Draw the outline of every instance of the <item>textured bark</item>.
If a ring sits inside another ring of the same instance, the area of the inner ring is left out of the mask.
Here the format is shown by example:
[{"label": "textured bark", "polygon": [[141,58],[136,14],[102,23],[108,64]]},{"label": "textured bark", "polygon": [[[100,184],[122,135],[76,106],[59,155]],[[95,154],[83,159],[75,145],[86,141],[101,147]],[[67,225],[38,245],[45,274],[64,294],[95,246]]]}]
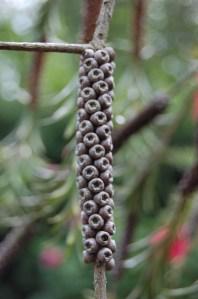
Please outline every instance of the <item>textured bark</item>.
[{"label": "textured bark", "polygon": [[104,265],[102,266],[95,265],[94,273],[94,277],[95,293],[95,299],[107,299],[106,290],[106,280],[105,267]]},{"label": "textured bark", "polygon": [[84,8],[83,25],[82,42],[89,43],[92,39],[95,31],[97,19],[98,19],[99,14],[102,2],[102,0],[84,0]]}]

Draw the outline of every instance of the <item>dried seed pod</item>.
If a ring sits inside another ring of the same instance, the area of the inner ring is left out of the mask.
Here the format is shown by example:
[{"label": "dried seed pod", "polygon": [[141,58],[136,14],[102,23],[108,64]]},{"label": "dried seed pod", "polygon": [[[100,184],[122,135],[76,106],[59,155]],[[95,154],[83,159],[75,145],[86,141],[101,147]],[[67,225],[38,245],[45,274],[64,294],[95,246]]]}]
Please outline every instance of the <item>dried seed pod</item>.
[{"label": "dried seed pod", "polygon": [[87,252],[90,253],[96,253],[98,251],[99,247],[99,246],[94,238],[88,238],[90,239],[86,239],[84,243],[84,246]]},{"label": "dried seed pod", "polygon": [[82,229],[82,233],[85,238],[90,238],[95,237],[96,232],[89,226],[91,225],[86,224],[84,225],[83,225]]},{"label": "dried seed pod", "polygon": [[108,185],[110,181],[111,177],[111,172],[108,170],[105,171],[101,173],[100,172],[100,177],[103,181],[105,185]]},{"label": "dried seed pod", "polygon": [[80,122],[79,127],[80,132],[84,135],[90,132],[93,132],[94,128],[92,124],[89,120],[82,120],[84,121]]},{"label": "dried seed pod", "polygon": [[86,49],[83,54],[82,57],[83,60],[87,58],[91,58],[94,57],[95,51],[92,49]]},{"label": "dried seed pod", "polygon": [[107,83],[104,81],[101,80],[93,84],[93,88],[97,94],[101,95],[108,92],[109,91],[109,87]]},{"label": "dried seed pod", "polygon": [[90,99],[94,99],[96,97],[96,93],[94,89],[90,87],[85,87],[85,88],[81,90],[80,94],[83,99],[85,102],[89,100]]},{"label": "dried seed pod", "polygon": [[100,103],[101,107],[105,109],[109,107],[111,107],[112,103],[112,99],[110,95],[107,93],[108,94],[104,94],[99,97],[98,100]]},{"label": "dried seed pod", "polygon": [[85,109],[82,108],[78,110],[77,116],[79,121],[81,121],[89,119],[89,116]]},{"label": "dried seed pod", "polygon": [[87,180],[90,180],[95,178],[98,177],[99,173],[96,167],[92,165],[89,165],[85,167],[82,172],[83,177]]},{"label": "dried seed pod", "polygon": [[[106,143],[108,143],[108,140],[112,146],[112,142],[111,139],[107,139],[109,140],[106,139],[110,136],[111,132],[111,131],[108,125],[106,124],[101,126],[100,126],[96,129],[96,133],[101,139],[105,139],[107,140]],[[105,147],[103,143],[101,144]],[[111,148],[110,146],[109,151]]]},{"label": "dried seed pod", "polygon": [[90,157],[94,159],[95,160],[96,160],[104,156],[105,154],[105,150],[103,146],[99,144],[98,144],[96,145],[95,145],[89,149],[89,153]]},{"label": "dried seed pod", "polygon": [[106,116],[108,121],[110,121],[112,118],[112,107],[109,107],[104,110],[102,111],[104,112]]},{"label": "dried seed pod", "polygon": [[76,142],[79,143],[83,141],[83,136],[80,131],[77,131],[76,134]]},{"label": "dried seed pod", "polygon": [[109,194],[106,192],[103,191],[99,193],[94,196],[94,200],[99,206],[103,206],[109,203]]},{"label": "dried seed pod", "polygon": [[84,60],[83,65],[86,72],[89,72],[91,69],[99,67],[98,66],[98,64],[96,59],[92,58],[88,58]]},{"label": "dried seed pod", "polygon": [[79,69],[79,77],[84,76],[86,73],[84,66],[81,65]]},{"label": "dried seed pod", "polygon": [[97,260],[103,263],[105,263],[109,262],[112,258],[112,253],[111,249],[110,249],[106,247],[105,247],[101,249],[100,249],[97,255]]},{"label": "dried seed pod", "polygon": [[86,75],[82,76],[81,76],[79,80],[80,86],[83,88],[88,87],[92,84],[91,83]]},{"label": "dried seed pod", "polygon": [[82,169],[87,166],[92,164],[92,160],[89,155],[84,154],[82,155],[78,158],[78,164],[80,167]]},{"label": "dried seed pod", "polygon": [[108,138],[103,141],[102,142],[101,144],[105,149],[107,153],[110,152],[112,152],[113,148],[112,138],[110,137]]},{"label": "dried seed pod", "polygon": [[77,100],[77,107],[79,108],[83,108],[84,106],[84,99],[82,97],[78,97]]},{"label": "dried seed pod", "polygon": [[99,111],[91,115],[90,120],[92,123],[93,124],[96,126],[100,126],[106,123],[107,122],[107,118],[105,114],[106,113],[101,112],[103,111]]},{"label": "dried seed pod", "polygon": [[84,252],[83,250],[83,261],[86,263],[91,263],[95,262],[96,257],[95,254],[91,254],[89,253],[85,250]]},{"label": "dried seed pod", "polygon": [[105,224],[104,229],[106,231],[111,235],[115,234],[116,229],[115,226],[114,222],[112,220],[108,220]]},{"label": "dried seed pod", "polygon": [[87,113],[92,114],[98,111],[100,111],[101,107],[99,102],[96,100],[88,100],[85,105],[85,111],[86,109]]},{"label": "dried seed pod", "polygon": [[97,204],[92,200],[88,200],[90,201],[86,201],[83,205],[83,210],[87,215],[91,215],[97,212],[98,208]]},{"label": "dried seed pod", "polygon": [[97,50],[95,53],[95,58],[99,64],[103,64],[109,62],[110,58],[108,52],[104,49],[100,49],[102,50]]},{"label": "dried seed pod", "polygon": [[104,171],[108,169],[109,169],[110,164],[108,159],[104,157],[103,157],[99,159],[94,161],[94,165],[96,166],[98,170],[103,172]]},{"label": "dried seed pod", "polygon": [[114,200],[111,198],[109,198],[109,201],[108,203],[113,209],[115,205],[114,203]]},{"label": "dried seed pod", "polygon": [[77,177],[77,184],[79,189],[81,189],[87,187],[87,183],[86,179],[82,176],[81,175]]},{"label": "dried seed pod", "polygon": [[99,244],[102,246],[106,246],[108,245],[111,238],[108,232],[104,231],[99,231],[96,235],[96,240],[98,243]]},{"label": "dried seed pod", "polygon": [[77,126],[77,135],[76,133],[77,145],[76,150],[78,157],[77,171],[78,175],[77,181],[80,189],[80,206],[82,210],[81,215],[83,225],[82,230],[84,241],[85,250],[83,253],[85,262],[96,262],[105,264],[106,269],[112,269],[114,262],[112,254],[115,250],[115,242],[111,238],[115,230],[112,213],[114,205],[113,199],[112,174],[112,151],[113,147],[111,135],[113,126],[112,120],[112,102],[114,94],[112,89],[114,84],[112,75],[114,67],[113,61],[115,54],[112,48],[105,48],[101,50],[86,49],[81,56],[80,61],[80,76],[79,80],[80,86],[79,96],[77,102],[78,109]]},{"label": "dried seed pod", "polygon": [[106,154],[105,157],[109,160],[110,164],[113,162],[113,157],[112,152],[110,152]]},{"label": "dried seed pod", "polygon": [[108,245],[108,246],[114,254],[115,250],[116,252],[116,244],[115,240],[111,239]]},{"label": "dried seed pod", "polygon": [[104,78],[104,73],[98,68],[93,68],[95,69],[91,69],[88,74],[88,80],[90,80],[90,82],[96,82],[100,80],[103,80]]},{"label": "dried seed pod", "polygon": [[95,178],[93,179],[88,183],[88,187],[90,191],[94,193],[98,193],[104,190],[104,182],[99,178]]},{"label": "dried seed pod", "polygon": [[91,147],[99,143],[99,141],[100,141],[98,136],[97,135],[97,134],[90,132],[92,133],[88,133],[84,136],[83,141],[86,147],[90,148]]},{"label": "dried seed pod", "polygon": [[82,210],[80,215],[81,217],[81,221],[83,225],[87,225],[88,223],[88,219],[89,221],[88,215],[83,211]]},{"label": "dried seed pod", "polygon": [[91,199],[92,197],[92,195],[89,189],[87,188],[82,188],[81,190],[80,188],[79,194],[80,192],[80,197],[83,201],[87,201]]},{"label": "dried seed pod", "polygon": [[110,90],[114,88],[114,80],[112,76],[108,77],[105,79],[105,81],[108,85]]},{"label": "dried seed pod", "polygon": [[113,187],[112,184],[109,184],[109,185],[105,187],[105,191],[111,196],[109,197],[113,197],[114,193]]},{"label": "dried seed pod", "polygon": [[100,68],[106,77],[107,76],[111,76],[113,73],[113,68],[111,63],[104,63],[106,64],[102,64],[100,67]]},{"label": "dried seed pod", "polygon": [[110,261],[105,264],[106,271],[111,271],[115,266],[115,261],[113,257]]},{"label": "dried seed pod", "polygon": [[85,143],[80,143],[82,142],[78,143],[76,147],[76,151],[78,156],[83,155],[87,153],[87,149],[85,145],[83,144]]},{"label": "dried seed pod", "polygon": [[90,216],[88,222],[91,228],[96,230],[100,230],[103,226],[104,225],[104,221],[102,217],[98,214],[94,214]]},{"label": "dried seed pod", "polygon": [[108,220],[108,219],[112,218],[113,214],[113,210],[111,206],[107,205],[106,205],[99,210],[99,214],[101,215],[104,220]]}]

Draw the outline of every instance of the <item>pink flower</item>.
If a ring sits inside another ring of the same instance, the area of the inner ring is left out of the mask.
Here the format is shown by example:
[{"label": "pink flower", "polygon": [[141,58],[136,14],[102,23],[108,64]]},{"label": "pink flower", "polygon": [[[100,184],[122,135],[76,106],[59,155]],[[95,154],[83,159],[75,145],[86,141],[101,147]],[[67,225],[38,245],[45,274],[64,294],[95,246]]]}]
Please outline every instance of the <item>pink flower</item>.
[{"label": "pink flower", "polygon": [[56,268],[63,264],[64,258],[64,254],[61,248],[54,246],[50,246],[52,247],[47,247],[45,248],[41,251],[39,259],[40,259],[40,262],[44,267],[49,268]]},{"label": "pink flower", "polygon": [[[169,262],[173,264],[178,264],[182,263],[185,259],[190,249],[190,245],[191,245],[189,237],[186,230],[183,227],[177,234],[174,239],[171,243],[169,249],[167,260]],[[152,246],[156,246],[160,244],[166,237],[168,233],[168,228],[164,227],[154,233],[151,237],[149,242]]]}]

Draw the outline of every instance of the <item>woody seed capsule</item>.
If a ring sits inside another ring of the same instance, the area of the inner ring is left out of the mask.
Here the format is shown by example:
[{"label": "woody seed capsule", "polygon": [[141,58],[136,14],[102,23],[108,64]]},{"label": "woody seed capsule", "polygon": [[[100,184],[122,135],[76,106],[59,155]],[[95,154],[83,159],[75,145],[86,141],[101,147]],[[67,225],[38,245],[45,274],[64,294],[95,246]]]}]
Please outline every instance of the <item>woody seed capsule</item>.
[{"label": "woody seed capsule", "polygon": [[99,81],[93,84],[93,88],[97,94],[101,95],[108,92],[109,88],[108,84],[104,81],[100,80],[102,81]]},{"label": "woody seed capsule", "polygon": [[110,261],[105,264],[105,265],[107,271],[111,271],[115,266],[115,261],[113,257]]},{"label": "woody seed capsule", "polygon": [[96,82],[100,80],[103,80],[104,78],[104,73],[99,68],[95,68],[95,69],[90,70],[88,74],[88,78],[90,79],[87,79],[91,81],[89,82]]},{"label": "woody seed capsule", "polygon": [[83,205],[83,210],[87,215],[91,215],[95,213],[96,211],[97,213],[98,208],[96,203],[92,200],[88,200],[90,201],[86,201]]},{"label": "woody seed capsule", "polygon": [[107,118],[105,114],[106,113],[104,113],[100,111],[97,112],[91,115],[90,120],[91,121],[93,125],[98,126],[100,126],[106,123],[107,122]]},{"label": "woody seed capsule", "polygon": [[103,146],[99,144],[97,144],[90,148],[89,153],[90,157],[94,159],[95,160],[96,160],[104,156],[105,154],[105,150]]},{"label": "woody seed capsule", "polygon": [[82,88],[87,87],[89,87],[91,84],[87,76],[83,75],[85,76],[81,76],[79,80],[80,85]]},{"label": "woody seed capsule", "polygon": [[87,201],[91,199],[92,197],[92,195],[88,188],[82,188],[81,190],[80,188],[79,194],[80,192],[80,196],[82,200]]},{"label": "woody seed capsule", "polygon": [[96,100],[90,99],[92,100],[87,101],[85,105],[85,109],[87,113],[92,114],[98,111],[100,111],[101,107],[100,108],[100,103]]},{"label": "woody seed capsule", "polygon": [[104,228],[106,232],[107,231],[110,235],[113,235],[115,232],[115,225],[112,220],[108,220],[105,224]]},{"label": "woody seed capsule", "polygon": [[82,233],[85,238],[90,238],[95,237],[95,233],[96,234],[94,230],[89,226],[91,225],[86,224],[84,225],[83,225],[82,229]]},{"label": "woody seed capsule", "polygon": [[92,124],[89,120],[83,120],[79,125],[79,129],[83,136],[84,135],[88,133],[93,131],[94,129],[93,125]]},{"label": "woody seed capsule", "polygon": [[94,238],[90,238],[86,240],[85,240],[84,244],[85,248],[88,253],[93,253],[97,252],[99,247],[95,239]]},{"label": "woody seed capsule", "polygon": [[108,205],[106,205],[99,210],[99,214],[101,215],[104,220],[110,219],[112,217],[113,213],[112,207]]},{"label": "woody seed capsule", "polygon": [[80,156],[78,160],[78,164],[81,169],[81,170],[85,167],[92,164],[92,161],[89,155],[84,154]]},{"label": "woody seed capsule", "polygon": [[95,58],[99,64],[103,64],[109,62],[109,58],[110,60],[108,52],[102,49],[103,50],[97,50],[95,53]]},{"label": "woody seed capsule", "polygon": [[98,65],[97,61],[95,60],[97,59],[92,58],[88,58],[84,61],[83,65],[86,72],[88,72],[92,69],[97,67]]},{"label": "woody seed capsule", "polygon": [[109,203],[109,194],[106,192],[103,191],[99,193],[94,196],[94,200],[99,206],[103,206]]},{"label": "woody seed capsule", "polygon": [[94,262],[96,258],[95,254],[91,254],[89,253],[85,250],[84,252],[83,250],[83,259],[85,263],[93,263]]},{"label": "woody seed capsule", "polygon": [[83,177],[87,180],[89,180],[93,179],[97,177],[99,173],[97,169],[97,168],[92,165],[89,165],[85,167],[82,172]]},{"label": "woody seed capsule", "polygon": [[99,244],[102,246],[106,246],[108,245],[110,240],[110,236],[109,233],[108,233],[105,231],[99,231],[96,235],[96,240],[98,243]]},{"label": "woody seed capsule", "polygon": [[94,214],[90,216],[88,221],[91,228],[97,230],[101,229],[103,227],[104,223],[104,221],[102,217],[98,214]]},{"label": "woody seed capsule", "polygon": [[95,178],[93,179],[88,183],[88,187],[90,191],[94,193],[98,193],[104,190],[104,182],[99,178]]},{"label": "woody seed capsule", "polygon": [[[104,124],[106,125],[99,126],[96,130],[96,134],[102,139],[104,139],[108,140],[106,141],[103,141],[105,142],[101,144],[105,147],[104,144],[108,143],[109,145],[108,141],[110,142],[110,145],[112,145],[111,139],[107,139],[109,140],[106,139],[107,138],[110,136],[111,132],[111,131],[108,125]],[[111,148],[110,146],[109,151]]]},{"label": "woody seed capsule", "polygon": [[97,135],[98,134],[92,133],[88,133],[84,136],[83,141],[86,147],[90,148],[91,147],[99,143],[100,140],[99,139]]},{"label": "woody seed capsule", "polygon": [[83,99],[85,102],[89,100],[90,99],[94,99],[96,97],[96,93],[94,89],[90,87],[84,87],[86,88],[82,89],[80,94]]},{"label": "woody seed capsule", "polygon": [[99,159],[94,161],[94,165],[96,166],[98,170],[102,172],[108,169],[110,164],[109,165],[109,160],[107,158],[103,157]]},{"label": "woody seed capsule", "polygon": [[97,260],[101,262],[105,263],[109,262],[112,258],[112,251],[107,247],[100,249],[97,255]]}]

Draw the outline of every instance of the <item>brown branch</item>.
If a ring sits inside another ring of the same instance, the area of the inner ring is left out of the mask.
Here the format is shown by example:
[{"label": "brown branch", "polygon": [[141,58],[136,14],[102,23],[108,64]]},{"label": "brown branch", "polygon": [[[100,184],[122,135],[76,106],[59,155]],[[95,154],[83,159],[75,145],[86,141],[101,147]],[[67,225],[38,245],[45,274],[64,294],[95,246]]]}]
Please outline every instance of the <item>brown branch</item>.
[{"label": "brown branch", "polygon": [[107,38],[109,27],[110,21],[112,17],[115,4],[115,0],[103,0],[103,1],[98,19],[92,42],[91,42],[95,48],[98,48],[103,47]]},{"label": "brown branch", "polygon": [[144,21],[146,10],[146,0],[136,0],[134,6],[135,4],[135,9],[133,23],[133,47],[134,45],[133,52],[136,59],[140,59],[141,51],[143,42],[144,26]]},{"label": "brown branch", "polygon": [[82,42],[88,43],[92,40],[94,32],[95,32],[96,24],[100,10],[102,2],[102,0],[84,0],[85,4],[84,5],[83,27]]},{"label": "brown branch", "polygon": [[[40,81],[43,67],[44,59],[44,52],[35,52],[33,57],[32,66],[30,71],[29,84],[29,90],[31,98],[30,101],[30,105],[33,110],[35,110],[37,106],[37,102],[39,93]],[[44,35],[41,39],[41,42],[46,42],[46,39]]]},{"label": "brown branch", "polygon": [[141,111],[134,117],[132,119],[128,120],[126,124],[121,127],[121,128],[116,130],[113,135],[114,153],[118,151],[122,146],[122,145],[126,143],[131,136],[137,133],[143,128],[149,124],[158,116],[162,113],[164,112],[168,105],[169,99],[166,95],[160,94],[162,95],[157,95],[155,96],[153,101]]},{"label": "brown branch", "polygon": [[33,51],[48,52],[68,53],[78,54],[80,54],[87,48],[92,47],[88,44],[76,44],[58,43],[54,43],[30,42],[6,42],[0,41],[0,50],[7,50],[14,51],[12,50],[22,51],[35,52]]},{"label": "brown branch", "polygon": [[9,232],[5,238],[0,244],[0,273],[4,271],[5,269],[16,255],[24,241],[30,234],[30,230],[31,232],[33,224],[31,221],[27,221],[18,227],[14,228]]}]

